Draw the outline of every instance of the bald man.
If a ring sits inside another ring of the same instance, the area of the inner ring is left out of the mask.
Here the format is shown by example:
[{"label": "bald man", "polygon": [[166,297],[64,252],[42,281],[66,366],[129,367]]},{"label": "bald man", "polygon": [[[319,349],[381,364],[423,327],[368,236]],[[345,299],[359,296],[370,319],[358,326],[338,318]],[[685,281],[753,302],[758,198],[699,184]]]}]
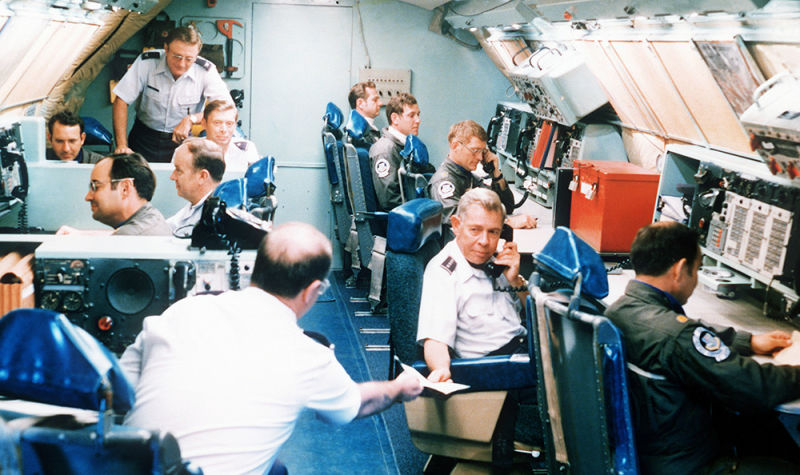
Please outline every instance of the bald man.
[{"label": "bald man", "polygon": [[169,178],[175,182],[177,194],[189,202],[167,221],[174,235],[181,236],[191,235],[195,225],[200,219],[205,201],[222,180],[226,168],[221,149],[214,141],[202,138],[190,138],[177,148],[172,160],[174,169]]},{"label": "bald man", "polygon": [[413,400],[422,390],[419,380],[403,373],[393,381],[355,383],[337,361],[332,350],[305,335],[296,321],[310,309],[329,285],[327,278],[331,262],[331,244],[325,236],[309,224],[287,223],[276,228],[264,238],[259,248],[249,288],[213,296],[206,295],[187,298],[175,303],[162,316],[145,318],[142,332],[122,356],[121,365],[136,389],[136,404],[126,417],[126,423],[134,426],[171,432],[178,438],[182,455],[209,473],[270,473],[281,445],[289,438],[302,409],[309,408],[331,423],[342,424],[383,411],[396,401]]}]

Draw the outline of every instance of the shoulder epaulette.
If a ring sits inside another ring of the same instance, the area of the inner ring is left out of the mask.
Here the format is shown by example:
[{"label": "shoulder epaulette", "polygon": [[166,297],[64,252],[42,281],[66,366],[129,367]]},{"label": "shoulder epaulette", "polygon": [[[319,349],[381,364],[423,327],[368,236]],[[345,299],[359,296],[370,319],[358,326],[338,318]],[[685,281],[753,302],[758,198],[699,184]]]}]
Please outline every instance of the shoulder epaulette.
[{"label": "shoulder epaulette", "polygon": [[248,149],[249,142],[245,140],[243,141],[238,141],[233,143],[240,149],[240,150],[245,151]]},{"label": "shoulder epaulette", "polygon": [[196,59],[195,64],[196,64],[206,70],[210,70],[213,65],[214,64],[210,61],[202,57],[198,56]]},{"label": "shoulder epaulette", "polygon": [[442,262],[441,267],[444,269],[450,274],[452,274],[455,270],[457,266],[457,262],[450,256],[449,256]]},{"label": "shoulder epaulette", "polygon": [[149,51],[145,52],[141,55],[142,59],[160,59],[161,57],[161,51],[151,50]]}]

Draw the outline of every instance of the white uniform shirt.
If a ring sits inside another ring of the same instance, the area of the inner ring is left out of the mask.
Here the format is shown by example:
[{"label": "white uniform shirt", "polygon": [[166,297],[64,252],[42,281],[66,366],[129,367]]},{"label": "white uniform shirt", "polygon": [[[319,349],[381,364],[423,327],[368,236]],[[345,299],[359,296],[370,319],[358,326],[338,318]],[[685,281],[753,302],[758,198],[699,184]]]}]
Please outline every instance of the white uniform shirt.
[{"label": "white uniform shirt", "polygon": [[[417,340],[420,345],[430,338],[446,344],[460,357],[468,358],[484,356],[508,343],[516,336],[525,335],[527,331],[521,325],[519,314],[521,306],[516,294],[494,291],[491,279],[481,270],[470,266],[458,247],[456,241],[450,241],[427,265],[424,276],[419,315]],[[500,276],[497,281],[498,286],[509,286],[505,276]]]},{"label": "white uniform shirt", "polygon": [[180,236],[191,235],[194,227],[201,217],[204,204],[206,200],[214,190],[212,190],[194,205],[188,203],[176,213],[167,219],[167,221],[173,233]]},{"label": "white uniform shirt", "polygon": [[308,338],[297,325],[295,314],[279,300],[258,288],[250,287],[241,291],[230,291],[217,296],[201,296],[185,298],[172,305],[163,315],[145,318],[142,331],[132,346],[127,348],[120,361],[123,370],[136,389],[136,404],[124,419],[127,425],[170,432],[178,438],[182,456],[200,466],[206,474],[263,474],[268,472],[281,446],[291,435],[297,419],[304,408],[312,409],[329,422],[343,425],[356,417],[361,403],[360,390],[337,361],[332,350]]},{"label": "white uniform shirt", "polygon": [[233,138],[229,144],[225,153],[224,158],[226,166],[226,170],[245,170],[253,163],[259,160],[259,156],[255,144],[249,140],[243,139],[237,139]]},{"label": "white uniform shirt", "polygon": [[151,50],[140,55],[113,90],[116,95],[130,106],[136,99],[140,99],[136,112],[137,119],[149,128],[162,132],[171,132],[185,116],[203,111],[206,101],[223,100],[232,103],[230,94],[215,67],[210,61],[199,57],[187,72],[175,81],[167,65],[164,50]]}]

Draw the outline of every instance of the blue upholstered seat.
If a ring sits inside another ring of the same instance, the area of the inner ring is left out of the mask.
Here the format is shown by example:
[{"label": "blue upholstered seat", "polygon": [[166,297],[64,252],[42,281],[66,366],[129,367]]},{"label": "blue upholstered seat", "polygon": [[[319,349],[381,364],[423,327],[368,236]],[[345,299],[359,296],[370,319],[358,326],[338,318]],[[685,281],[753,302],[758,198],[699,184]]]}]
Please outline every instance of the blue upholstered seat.
[{"label": "blue upholstered seat", "polygon": [[103,126],[98,120],[92,117],[85,116],[80,118],[84,121],[84,131],[86,135],[85,145],[104,145],[111,146],[113,142],[113,137],[110,131]]}]

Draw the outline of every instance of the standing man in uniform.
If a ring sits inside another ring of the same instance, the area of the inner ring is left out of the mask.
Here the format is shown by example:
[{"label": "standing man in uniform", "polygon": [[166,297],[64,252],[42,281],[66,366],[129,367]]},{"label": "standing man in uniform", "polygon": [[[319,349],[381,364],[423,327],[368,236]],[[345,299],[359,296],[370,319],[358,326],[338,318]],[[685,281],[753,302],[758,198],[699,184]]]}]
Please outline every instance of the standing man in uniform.
[{"label": "standing man in uniform", "polygon": [[220,100],[214,100],[207,104],[203,113],[203,125],[208,139],[216,143],[221,149],[227,170],[246,170],[248,166],[260,159],[258,152],[254,143],[246,139],[240,138],[233,138],[233,134],[237,125],[238,112],[232,103]]},{"label": "standing man in uniform", "polygon": [[[730,328],[716,329],[686,316],[683,306],[696,288],[702,256],[695,231],[677,222],[659,222],[640,228],[632,244],[631,259],[636,276],[628,284],[624,295],[606,310],[606,314],[622,332],[628,364],[631,392],[637,423],[635,429],[640,465],[644,473],[662,474],[697,473],[798,473],[798,469],[778,459],[747,457],[766,454],[751,444],[755,441],[768,449],[767,456],[781,450],[780,435],[788,436],[777,422],[770,426],[775,405],[800,397],[800,367],[760,364],[748,356],[755,354],[768,354],[791,344],[790,334],[778,331],[756,335]],[[744,419],[722,430],[715,427],[725,413],[723,409],[739,411],[753,418],[756,424],[740,424]],[[722,438],[737,432],[751,440],[737,446],[738,454],[728,453]],[[787,451],[797,459],[797,447],[789,440]]]},{"label": "standing man in uniform", "polygon": [[[430,197],[443,203],[443,214],[446,219],[452,216],[461,198],[467,190],[478,187],[489,188],[498,194],[509,216],[514,210],[514,196],[502,174],[497,156],[486,148],[488,136],[483,127],[470,119],[452,125],[448,134],[449,154],[436,171],[428,186]],[[513,228],[532,228],[537,226],[537,219],[527,215],[517,215],[508,217],[506,223]],[[485,178],[479,178],[472,173],[477,169],[478,164],[482,164],[482,171],[489,175]]]},{"label": "standing man in uniform", "polygon": [[[526,329],[522,326],[519,313],[527,296],[527,281],[519,274],[520,258],[516,242],[505,242],[493,262],[505,269],[496,277],[485,267],[496,253],[505,216],[505,210],[496,192],[482,188],[476,188],[466,192],[459,202],[456,213],[450,218],[455,237],[427,265],[424,274],[418,324],[417,342],[423,346],[424,358],[430,371],[428,379],[435,382],[451,380],[451,353],[460,358],[471,358],[492,355],[504,355],[527,351]],[[493,464],[508,468],[513,456],[514,427],[518,409],[519,394],[511,391],[498,420],[493,448]],[[497,290],[505,287],[509,292]]]},{"label": "standing man in uniform", "polygon": [[371,81],[356,83],[351,89],[348,96],[348,101],[351,109],[363,117],[370,126],[368,131],[363,134],[363,140],[370,145],[374,144],[381,136],[380,131],[376,128],[374,123],[375,119],[380,113],[380,109],[383,104],[377,90],[375,83]]},{"label": "standing man in uniform", "polygon": [[[229,92],[213,64],[204,58],[198,57],[202,44],[200,36],[192,26],[174,28],[166,37],[164,50],[151,50],[139,56],[114,89],[116,96],[112,108],[113,127],[117,146],[116,153],[130,153],[135,150],[152,162],[169,162],[176,147],[189,136],[192,124],[200,123],[202,117],[201,113],[207,100],[222,100],[232,102]],[[136,118],[127,140],[128,106],[138,99]]]},{"label": "standing man in uniform", "polygon": [[223,177],[226,166],[219,146],[210,140],[203,138],[189,138],[176,149],[173,159],[174,170],[169,178],[175,182],[177,194],[189,202],[167,221],[173,233],[182,236],[191,235],[194,227],[201,217],[203,206],[208,197],[220,183]]},{"label": "standing man in uniform", "polygon": [[401,186],[398,175],[398,170],[403,159],[400,153],[405,145],[406,137],[411,134],[418,135],[420,120],[420,109],[414,96],[407,93],[399,93],[390,99],[386,107],[386,116],[390,125],[383,129],[381,137],[370,149],[369,153],[373,182],[379,205],[381,211],[389,211],[402,203]]},{"label": "standing man in uniform", "polygon": [[82,147],[86,138],[84,122],[78,115],[66,110],[57,113],[50,117],[47,124],[48,132],[48,140],[52,148],[46,150],[46,160],[52,160],[71,161],[77,163],[95,164],[102,159],[103,155]]}]

